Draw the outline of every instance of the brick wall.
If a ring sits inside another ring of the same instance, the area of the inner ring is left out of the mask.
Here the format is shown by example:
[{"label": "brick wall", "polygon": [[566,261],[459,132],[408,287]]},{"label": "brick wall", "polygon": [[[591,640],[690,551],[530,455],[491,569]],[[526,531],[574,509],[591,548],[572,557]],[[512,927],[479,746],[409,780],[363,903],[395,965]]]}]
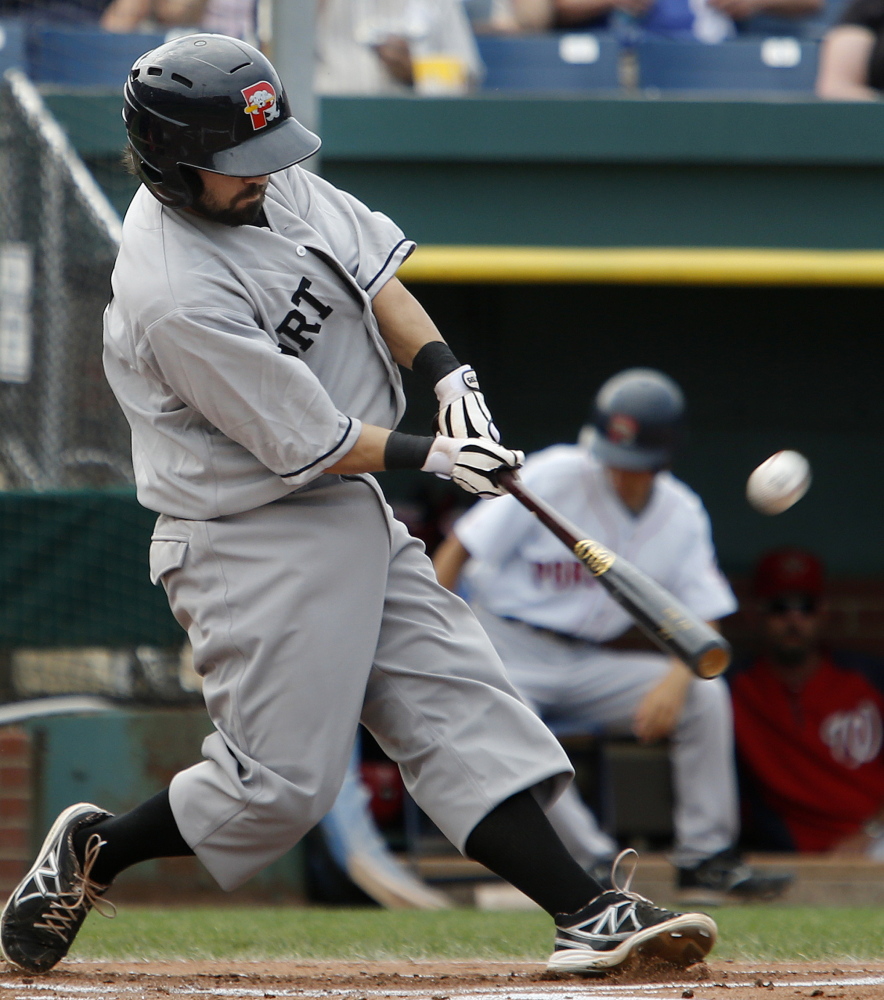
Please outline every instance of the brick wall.
[{"label": "brick wall", "polygon": [[[827,589],[828,618],[825,633],[827,644],[884,658],[884,580],[870,578],[866,579],[834,579],[829,581]],[[738,653],[754,649],[751,603],[748,582],[745,578],[736,578],[731,581],[742,609],[725,621],[724,631]]]},{"label": "brick wall", "polygon": [[25,729],[13,726],[0,728],[0,898],[6,898],[27,870],[31,859],[30,819],[31,815],[31,773],[32,761],[29,734]]}]

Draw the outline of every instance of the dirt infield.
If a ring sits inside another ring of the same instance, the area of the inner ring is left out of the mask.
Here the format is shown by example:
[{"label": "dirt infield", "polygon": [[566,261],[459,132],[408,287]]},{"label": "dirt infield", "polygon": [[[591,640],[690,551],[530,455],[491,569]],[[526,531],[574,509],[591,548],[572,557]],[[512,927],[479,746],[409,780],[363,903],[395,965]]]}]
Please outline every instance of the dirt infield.
[{"label": "dirt infield", "polygon": [[751,1000],[803,997],[884,1000],[884,963],[760,963],[712,962],[677,971],[666,968],[638,969],[599,979],[545,973],[541,965],[512,962],[269,962],[258,963],[182,962],[65,963],[45,976],[26,976],[0,963],[0,1000],[39,1000],[56,997],[68,1000],[167,1000],[171,997],[219,998],[223,1000],[296,997],[329,1000],[488,1000],[669,1000],[676,997],[697,1000]]}]

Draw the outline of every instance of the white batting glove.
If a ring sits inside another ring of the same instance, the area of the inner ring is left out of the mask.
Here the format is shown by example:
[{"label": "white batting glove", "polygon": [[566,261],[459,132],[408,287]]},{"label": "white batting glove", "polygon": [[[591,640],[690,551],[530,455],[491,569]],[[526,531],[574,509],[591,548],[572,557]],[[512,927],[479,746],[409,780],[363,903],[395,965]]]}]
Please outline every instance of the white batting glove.
[{"label": "white batting glove", "polygon": [[468,365],[464,365],[438,380],[434,388],[439,402],[439,410],[434,422],[434,433],[454,438],[489,438],[496,442],[500,442],[500,435],[478,386],[478,381],[474,370]]},{"label": "white batting glove", "polygon": [[485,498],[502,495],[507,492],[497,484],[496,473],[504,469],[515,469],[521,466],[525,457],[523,451],[511,450],[488,438],[454,438],[440,435],[435,437],[422,470],[453,481],[467,492]]}]

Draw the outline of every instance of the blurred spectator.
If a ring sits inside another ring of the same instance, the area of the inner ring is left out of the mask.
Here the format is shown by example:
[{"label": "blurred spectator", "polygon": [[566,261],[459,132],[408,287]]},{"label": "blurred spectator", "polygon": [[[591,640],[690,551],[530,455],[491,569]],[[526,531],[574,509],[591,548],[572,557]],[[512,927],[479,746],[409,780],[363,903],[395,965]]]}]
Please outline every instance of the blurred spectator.
[{"label": "blurred spectator", "polygon": [[611,27],[617,17],[626,18],[633,27],[643,32],[675,38],[693,37],[702,42],[716,43],[734,35],[737,23],[760,14],[792,18],[798,18],[819,12],[825,0],[553,0],[553,27],[570,29],[595,29]]},{"label": "blurred spectator", "polygon": [[869,101],[880,99],[884,90],[884,0],[853,0],[843,11],[837,23],[825,35],[822,43],[816,89],[818,96],[828,99]]},{"label": "blurred spectator", "polygon": [[461,0],[474,32],[481,34],[501,34],[543,31],[549,27],[552,19],[552,0]]},{"label": "blurred spectator", "polygon": [[318,0],[316,90],[324,94],[404,94],[416,90],[423,93],[463,93],[474,85],[481,76],[481,63],[469,21],[461,0]]},{"label": "blurred spectator", "polygon": [[753,590],[761,650],[755,658],[729,671],[744,810],[743,836],[754,849],[865,854],[884,861],[884,756],[882,752],[882,718],[884,714],[884,663],[827,648],[821,639],[826,620],[823,565],[815,555],[799,549],[778,549],[762,557],[754,573]]},{"label": "blurred spectator", "polygon": [[150,29],[155,30],[177,29],[210,31],[254,41],[256,32],[257,0],[114,0],[102,19],[102,26],[111,31],[128,32]]},{"label": "blurred spectator", "polygon": [[199,26],[201,30],[220,33],[239,38],[250,39],[257,35],[257,0],[206,0]]}]

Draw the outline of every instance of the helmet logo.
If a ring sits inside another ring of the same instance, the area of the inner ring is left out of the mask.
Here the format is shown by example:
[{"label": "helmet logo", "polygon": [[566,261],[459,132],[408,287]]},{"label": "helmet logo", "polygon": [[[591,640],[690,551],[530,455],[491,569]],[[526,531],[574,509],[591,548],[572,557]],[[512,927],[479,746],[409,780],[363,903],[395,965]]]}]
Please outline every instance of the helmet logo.
[{"label": "helmet logo", "polygon": [[266,81],[261,81],[242,90],[241,92],[246,102],[245,113],[251,116],[253,129],[257,131],[263,128],[280,115],[276,92],[272,84]]},{"label": "helmet logo", "polygon": [[638,420],[627,414],[614,414],[609,419],[605,435],[609,441],[615,444],[630,446],[634,444],[639,430]]}]

